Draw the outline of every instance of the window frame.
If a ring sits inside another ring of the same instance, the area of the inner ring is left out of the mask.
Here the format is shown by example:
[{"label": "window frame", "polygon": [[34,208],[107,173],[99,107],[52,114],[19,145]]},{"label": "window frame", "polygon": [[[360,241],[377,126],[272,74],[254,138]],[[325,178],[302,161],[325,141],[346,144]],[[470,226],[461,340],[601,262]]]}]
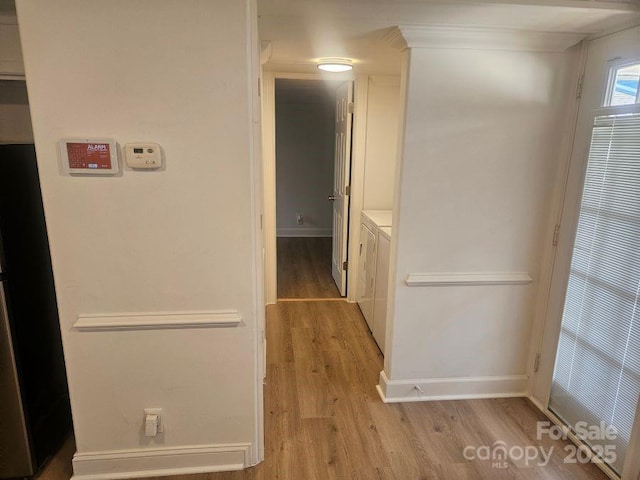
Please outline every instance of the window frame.
[{"label": "window frame", "polygon": [[640,57],[634,57],[630,58],[619,58],[610,61],[606,87],[603,97],[600,103],[601,108],[606,109],[615,108],[636,106],[640,105],[640,96],[637,96],[637,101],[633,104],[615,106],[611,106],[610,104],[615,86],[615,80],[617,72],[622,68],[635,65],[640,65]]}]

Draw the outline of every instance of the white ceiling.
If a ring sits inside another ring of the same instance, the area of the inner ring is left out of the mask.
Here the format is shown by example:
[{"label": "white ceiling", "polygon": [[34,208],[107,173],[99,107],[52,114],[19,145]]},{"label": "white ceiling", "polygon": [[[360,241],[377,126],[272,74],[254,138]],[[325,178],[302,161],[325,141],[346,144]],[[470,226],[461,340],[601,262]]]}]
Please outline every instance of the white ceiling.
[{"label": "white ceiling", "polygon": [[[287,72],[316,72],[315,63],[320,57],[342,57],[354,59],[355,73],[399,73],[401,64],[400,52],[387,43],[383,37],[396,25],[434,26],[443,25],[495,27],[550,32],[579,32],[589,35],[623,24],[640,23],[640,0],[365,0],[258,0],[259,28],[261,41],[270,41],[270,58],[264,69]],[[0,0],[0,23],[15,22],[15,0]]]},{"label": "white ceiling", "polygon": [[399,25],[434,26],[450,25],[491,27],[548,32],[578,32],[589,35],[623,24],[640,21],[640,1],[554,0],[438,0],[258,0],[260,39],[271,42],[271,54],[265,70],[307,72],[314,71],[316,59],[323,57],[346,57],[354,60],[356,73],[398,73],[400,69],[400,54],[382,39],[392,27]]}]

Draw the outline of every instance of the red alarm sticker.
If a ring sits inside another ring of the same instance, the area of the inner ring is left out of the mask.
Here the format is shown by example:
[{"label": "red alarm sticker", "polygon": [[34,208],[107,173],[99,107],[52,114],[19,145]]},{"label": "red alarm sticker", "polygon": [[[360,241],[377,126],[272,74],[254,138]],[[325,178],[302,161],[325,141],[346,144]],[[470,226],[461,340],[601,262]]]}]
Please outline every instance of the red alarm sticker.
[{"label": "red alarm sticker", "polygon": [[112,169],[110,146],[108,143],[66,143],[69,168],[74,169],[86,169],[91,170]]}]

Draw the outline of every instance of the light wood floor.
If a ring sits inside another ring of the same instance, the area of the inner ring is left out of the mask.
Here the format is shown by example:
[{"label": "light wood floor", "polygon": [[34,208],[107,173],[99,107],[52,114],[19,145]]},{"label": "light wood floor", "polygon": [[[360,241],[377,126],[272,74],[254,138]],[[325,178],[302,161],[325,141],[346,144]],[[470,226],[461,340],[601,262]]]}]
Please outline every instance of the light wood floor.
[{"label": "light wood floor", "polygon": [[[343,302],[288,302],[270,306],[267,311],[268,373],[265,395],[266,458],[264,462],[246,471],[162,478],[169,480],[424,480],[528,479],[545,480],[606,480],[605,476],[593,465],[563,465],[565,443],[546,439],[541,442],[536,441],[536,422],[546,418],[526,399],[447,401],[401,404],[382,404],[374,388],[382,363],[381,356],[356,305]],[[490,462],[466,461],[463,454],[464,446],[491,446],[497,441],[503,441],[509,446],[531,446],[555,447],[548,467],[527,466],[514,459],[508,460],[506,468],[494,468]],[[46,480],[68,479],[61,473],[58,477],[48,476]],[[59,473],[71,471],[58,468]]]},{"label": "light wood floor", "polygon": [[332,277],[332,239],[328,237],[277,237],[277,294],[279,299],[292,298],[339,298],[340,294]]},{"label": "light wood floor", "polygon": [[75,450],[75,443],[73,437],[69,437],[60,450],[50,461],[46,463],[39,473],[35,476],[35,480],[68,480],[73,474],[72,465],[71,461]]}]

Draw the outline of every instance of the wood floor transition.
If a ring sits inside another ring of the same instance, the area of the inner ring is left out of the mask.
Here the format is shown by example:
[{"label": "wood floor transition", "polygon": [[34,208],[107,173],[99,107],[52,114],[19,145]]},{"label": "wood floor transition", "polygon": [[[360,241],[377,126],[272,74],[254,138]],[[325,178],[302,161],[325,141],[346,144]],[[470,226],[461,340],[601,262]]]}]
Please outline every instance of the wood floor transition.
[{"label": "wood floor transition", "polygon": [[[383,404],[374,388],[383,363],[381,355],[356,305],[343,302],[280,302],[267,308],[268,372],[265,394],[266,453],[264,462],[245,471],[159,478],[167,480],[418,480],[534,479],[539,480],[603,480],[607,478],[595,465],[564,464],[566,442],[536,438],[536,422],[546,419],[526,398],[426,402],[403,404]],[[469,446],[468,456],[482,446],[492,447],[502,440],[513,455],[502,463],[465,459],[465,448]],[[52,473],[45,470],[39,480],[65,480],[69,478],[71,449],[68,445],[54,461]],[[529,446],[553,451],[548,465],[543,467],[534,462],[527,466],[512,448]]]}]

